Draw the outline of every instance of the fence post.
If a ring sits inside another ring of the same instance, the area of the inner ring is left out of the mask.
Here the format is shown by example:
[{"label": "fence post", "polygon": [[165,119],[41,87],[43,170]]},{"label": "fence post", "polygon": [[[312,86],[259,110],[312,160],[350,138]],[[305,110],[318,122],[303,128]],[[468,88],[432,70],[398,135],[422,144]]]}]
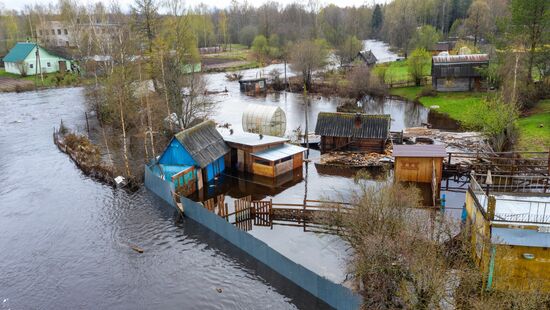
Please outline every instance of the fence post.
[{"label": "fence post", "polygon": [[488,199],[487,216],[490,221],[494,220],[496,205],[496,198],[493,196],[489,196]]}]

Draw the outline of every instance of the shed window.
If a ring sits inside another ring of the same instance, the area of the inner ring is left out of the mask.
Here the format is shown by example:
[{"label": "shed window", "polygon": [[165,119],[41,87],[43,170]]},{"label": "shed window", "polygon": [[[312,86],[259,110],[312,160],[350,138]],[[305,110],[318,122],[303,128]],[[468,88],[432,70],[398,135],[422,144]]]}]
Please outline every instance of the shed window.
[{"label": "shed window", "polygon": [[68,33],[67,29],[64,29],[64,34],[67,35],[68,35]]},{"label": "shed window", "polygon": [[51,29],[51,34],[54,35],[55,35],[55,29]]},{"label": "shed window", "polygon": [[30,65],[29,63],[29,68],[32,69],[34,67],[32,63]]},{"label": "shed window", "polygon": [[51,67],[51,63],[49,62],[47,62],[47,67]]},{"label": "shed window", "polygon": [[61,35],[61,29],[57,29],[57,34],[60,35]]},{"label": "shed window", "polygon": [[267,160],[259,158],[255,158],[255,163],[263,165],[270,166],[271,164],[271,162]]}]

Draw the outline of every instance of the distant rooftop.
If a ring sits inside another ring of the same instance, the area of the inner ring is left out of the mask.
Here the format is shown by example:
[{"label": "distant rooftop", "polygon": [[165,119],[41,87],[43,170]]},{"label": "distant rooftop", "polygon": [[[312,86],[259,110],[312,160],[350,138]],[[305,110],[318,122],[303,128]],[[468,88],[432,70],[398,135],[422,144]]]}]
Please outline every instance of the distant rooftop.
[{"label": "distant rooftop", "polygon": [[434,65],[452,64],[465,63],[486,63],[490,60],[488,54],[470,54],[468,55],[455,55],[437,56],[433,56],[432,59]]},{"label": "distant rooftop", "polygon": [[232,143],[250,146],[257,146],[276,143],[283,143],[289,141],[289,139],[279,137],[264,135],[260,138],[259,134],[250,133],[246,132],[240,133],[235,133],[231,135],[224,135],[223,137],[224,141]]}]

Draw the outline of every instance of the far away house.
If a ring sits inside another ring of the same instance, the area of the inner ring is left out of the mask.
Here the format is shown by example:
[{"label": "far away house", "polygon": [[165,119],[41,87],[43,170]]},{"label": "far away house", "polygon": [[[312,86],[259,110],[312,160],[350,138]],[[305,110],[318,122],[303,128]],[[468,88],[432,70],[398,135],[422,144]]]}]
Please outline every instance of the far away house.
[{"label": "far away house", "polygon": [[[71,64],[69,60],[53,53],[34,43],[26,42],[20,42],[15,45],[3,59],[6,72],[23,76],[28,75],[33,75],[41,73],[65,72],[70,70]],[[38,48],[38,58],[36,53]]]}]

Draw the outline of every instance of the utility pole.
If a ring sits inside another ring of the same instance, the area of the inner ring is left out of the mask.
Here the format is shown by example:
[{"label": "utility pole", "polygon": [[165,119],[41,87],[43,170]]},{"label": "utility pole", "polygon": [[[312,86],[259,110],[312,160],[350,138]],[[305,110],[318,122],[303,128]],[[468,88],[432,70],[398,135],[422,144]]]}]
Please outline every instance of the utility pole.
[{"label": "utility pole", "polygon": [[307,87],[304,83],[304,96],[305,110],[304,108],[305,116],[305,141],[307,150],[306,151],[306,159],[310,158],[309,157],[309,140],[308,121],[308,111],[309,99],[308,94]]}]

